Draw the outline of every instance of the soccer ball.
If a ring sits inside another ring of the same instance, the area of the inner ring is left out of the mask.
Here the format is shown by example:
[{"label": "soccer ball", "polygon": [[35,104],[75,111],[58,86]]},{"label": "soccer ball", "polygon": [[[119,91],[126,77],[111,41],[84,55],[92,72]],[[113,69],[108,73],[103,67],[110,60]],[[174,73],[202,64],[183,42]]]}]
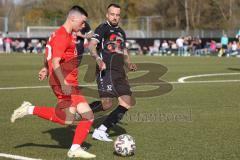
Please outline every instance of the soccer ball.
[{"label": "soccer ball", "polygon": [[118,136],[114,143],[115,154],[116,152],[118,155],[125,156],[129,156],[134,155],[134,153],[136,149],[135,141],[132,136],[125,134],[121,134],[123,135]]}]

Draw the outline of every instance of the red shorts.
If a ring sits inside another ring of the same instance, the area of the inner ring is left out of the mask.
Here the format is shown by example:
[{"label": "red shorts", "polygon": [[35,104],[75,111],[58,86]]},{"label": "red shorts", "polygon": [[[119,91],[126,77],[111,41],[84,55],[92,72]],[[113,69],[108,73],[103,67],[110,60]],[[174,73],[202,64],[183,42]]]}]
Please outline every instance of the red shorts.
[{"label": "red shorts", "polygon": [[80,103],[87,103],[87,102],[84,96],[82,95],[80,90],[78,86],[72,86],[72,93],[70,95],[66,95],[63,93],[60,85],[52,85],[51,87],[58,100],[57,108],[58,107],[62,109],[70,107],[78,107],[76,106]]}]

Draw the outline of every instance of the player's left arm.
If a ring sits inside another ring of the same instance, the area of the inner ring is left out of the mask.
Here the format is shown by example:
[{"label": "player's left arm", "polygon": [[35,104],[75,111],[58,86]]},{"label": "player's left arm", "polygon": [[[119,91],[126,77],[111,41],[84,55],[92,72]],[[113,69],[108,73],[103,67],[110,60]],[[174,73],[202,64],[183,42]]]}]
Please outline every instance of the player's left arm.
[{"label": "player's left arm", "polygon": [[123,52],[124,56],[124,61],[127,68],[131,71],[136,71],[137,69],[137,65],[131,62],[131,61],[127,48],[124,48]]},{"label": "player's left arm", "polygon": [[124,61],[126,67],[131,71],[136,71],[137,69],[137,68],[136,64],[132,63],[130,58],[128,50],[126,46],[126,42],[125,44],[126,40],[126,35],[124,31],[122,31],[122,35],[123,35],[124,42],[122,48],[123,46]]}]

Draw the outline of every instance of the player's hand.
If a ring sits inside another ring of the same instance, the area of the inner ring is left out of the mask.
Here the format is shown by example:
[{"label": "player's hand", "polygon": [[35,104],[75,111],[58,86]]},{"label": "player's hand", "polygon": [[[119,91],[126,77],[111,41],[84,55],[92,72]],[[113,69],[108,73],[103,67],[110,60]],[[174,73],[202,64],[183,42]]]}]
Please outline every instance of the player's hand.
[{"label": "player's hand", "polygon": [[48,76],[49,72],[48,74],[48,69],[45,67],[41,69],[38,74],[38,77],[40,81],[45,80]]},{"label": "player's hand", "polygon": [[64,79],[64,84],[61,85],[62,91],[65,95],[70,95],[72,90],[71,84],[70,86]]},{"label": "player's hand", "polygon": [[137,69],[137,65],[132,63],[129,63],[127,66],[130,71],[136,71]]},{"label": "player's hand", "polygon": [[101,59],[97,59],[97,63],[99,67],[100,71],[102,71],[106,69],[106,65]]},{"label": "player's hand", "polygon": [[91,39],[93,35],[92,31],[91,33],[85,35],[86,40],[87,39]]}]

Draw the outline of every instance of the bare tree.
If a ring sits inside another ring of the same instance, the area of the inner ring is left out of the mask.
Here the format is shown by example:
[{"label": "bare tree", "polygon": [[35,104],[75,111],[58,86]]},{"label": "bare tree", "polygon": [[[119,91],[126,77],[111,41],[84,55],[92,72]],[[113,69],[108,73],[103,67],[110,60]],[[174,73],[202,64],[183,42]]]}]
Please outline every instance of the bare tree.
[{"label": "bare tree", "polygon": [[184,3],[185,10],[186,24],[186,31],[188,32],[190,27],[189,24],[189,11],[188,4],[189,6],[188,2],[189,4],[189,0],[185,0]]}]

